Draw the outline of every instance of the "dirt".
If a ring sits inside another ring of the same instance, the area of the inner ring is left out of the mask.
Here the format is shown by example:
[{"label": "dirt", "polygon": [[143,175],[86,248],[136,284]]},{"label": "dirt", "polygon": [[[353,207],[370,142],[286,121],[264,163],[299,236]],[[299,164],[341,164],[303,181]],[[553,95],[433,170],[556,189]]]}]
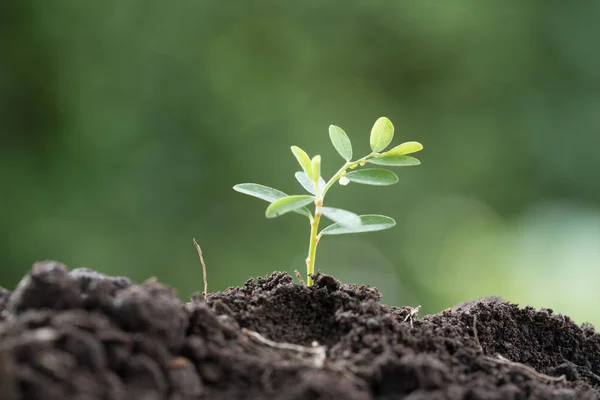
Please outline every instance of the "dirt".
[{"label": "dirt", "polygon": [[311,289],[294,283],[289,275],[280,272],[246,282],[243,286],[208,295],[206,302],[199,294],[183,304],[172,290],[152,279],[139,285],[123,277],[111,277],[86,269],[69,270],[58,262],[37,263],[12,292],[0,288],[0,400],[49,399],[229,399],[596,399],[600,397],[600,337],[591,326],[578,326],[568,318],[546,309],[537,311],[495,298],[466,303],[433,315],[419,317],[416,308],[382,306],[377,289],[343,284],[330,276],[318,274]]}]

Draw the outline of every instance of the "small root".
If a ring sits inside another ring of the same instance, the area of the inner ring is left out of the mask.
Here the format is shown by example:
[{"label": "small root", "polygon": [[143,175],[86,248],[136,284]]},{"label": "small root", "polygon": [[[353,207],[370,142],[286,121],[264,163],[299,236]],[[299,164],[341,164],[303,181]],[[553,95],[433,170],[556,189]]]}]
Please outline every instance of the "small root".
[{"label": "small root", "polygon": [[409,307],[411,311],[409,313],[404,319],[403,322],[409,321],[411,328],[413,327],[413,318],[418,315],[419,310],[421,307],[421,305],[418,306],[413,308],[411,308]]},{"label": "small root", "polygon": [[496,357],[485,356],[485,360],[486,359],[495,363],[503,365],[507,365],[520,370],[531,377],[537,378],[548,381],[553,382],[566,382],[566,376],[562,375],[558,377],[555,377],[540,373],[533,368],[527,365],[520,363],[512,361],[506,358],[499,354],[496,354]]},{"label": "small root", "polygon": [[314,356],[313,361],[313,366],[320,369],[323,368],[326,357],[326,346],[321,346],[315,341],[313,342],[311,347],[307,347],[299,345],[287,343],[279,343],[268,339],[261,335],[257,332],[251,331],[245,328],[242,328],[242,332],[258,341],[259,342],[273,348],[285,350],[289,350],[301,353],[311,354]]},{"label": "small root", "polygon": [[[321,369],[325,367],[326,359],[326,354],[327,346],[319,345],[315,340],[310,347],[303,346],[289,343],[281,343],[270,340],[261,335],[257,332],[242,328],[242,332],[262,344],[277,349],[294,351],[300,353],[313,355],[312,366],[318,369]],[[345,367],[341,362],[328,362],[327,367],[339,373],[359,387],[366,390],[368,387],[368,383],[357,375],[349,368]],[[266,379],[264,373],[262,379]]]}]

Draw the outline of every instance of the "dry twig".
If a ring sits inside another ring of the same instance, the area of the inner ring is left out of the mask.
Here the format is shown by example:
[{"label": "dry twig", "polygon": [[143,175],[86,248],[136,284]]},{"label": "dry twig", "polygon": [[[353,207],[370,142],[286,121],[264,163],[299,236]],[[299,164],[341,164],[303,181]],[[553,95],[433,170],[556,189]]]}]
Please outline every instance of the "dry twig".
[{"label": "dry twig", "polygon": [[294,272],[299,282],[304,286],[305,286],[305,283],[302,277],[302,276],[298,270],[294,270]]},{"label": "dry twig", "polygon": [[205,263],[203,258],[203,254],[201,249],[194,237],[193,242],[199,255],[203,270],[203,281],[204,285],[203,294],[205,301],[207,298],[207,271]]},{"label": "dry twig", "polygon": [[475,314],[473,318],[473,327],[474,339],[477,345],[482,351],[485,354],[483,347],[481,345],[480,341],[478,337],[477,322],[477,315]]}]

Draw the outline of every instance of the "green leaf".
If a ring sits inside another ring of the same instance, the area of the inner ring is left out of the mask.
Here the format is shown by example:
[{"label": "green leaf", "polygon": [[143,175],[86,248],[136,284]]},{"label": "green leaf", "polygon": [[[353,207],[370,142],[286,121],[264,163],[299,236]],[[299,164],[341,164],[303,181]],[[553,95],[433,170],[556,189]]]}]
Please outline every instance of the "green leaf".
[{"label": "green leaf", "polygon": [[298,162],[306,174],[312,179],[313,179],[312,167],[311,160],[307,153],[299,147],[295,146],[291,146],[291,149]]},{"label": "green leaf", "polygon": [[[276,189],[259,184],[253,183],[241,183],[243,184],[238,184],[233,187],[234,190],[241,193],[264,200],[271,203],[277,200],[289,196],[286,194]],[[306,216],[310,218],[312,216],[309,210],[305,208],[300,209],[295,211],[295,212]]]},{"label": "green leaf", "polygon": [[315,155],[311,161],[312,167],[312,177],[307,172],[307,174],[314,182],[318,183],[318,178],[320,178],[321,159],[320,155]]},{"label": "green leaf", "polygon": [[367,162],[378,165],[391,166],[395,166],[399,167],[404,166],[415,166],[420,165],[420,161],[414,157],[408,156],[401,156],[391,155],[387,156],[383,155],[378,157],[368,159]]},{"label": "green leaf", "polygon": [[[314,182],[309,179],[305,172],[301,171],[298,171],[294,174],[297,180],[302,186],[306,190],[311,194],[315,195]],[[319,191],[322,192],[326,185],[326,183],[322,177],[319,177]]]},{"label": "green leaf", "polygon": [[332,143],[334,147],[341,156],[343,158],[347,161],[350,161],[352,158],[353,152],[350,140],[344,130],[339,127],[334,125],[329,125],[329,135]]},{"label": "green leaf", "polygon": [[423,149],[423,147],[421,143],[414,141],[406,142],[401,144],[382,154],[382,156],[400,156],[417,152]]},{"label": "green leaf", "polygon": [[370,142],[370,146],[373,152],[379,152],[385,149],[389,145],[393,138],[394,131],[394,127],[392,123],[388,118],[384,117],[380,117],[375,123],[371,131]]},{"label": "green leaf", "polygon": [[266,201],[270,203],[274,201],[287,196],[288,195],[276,189],[259,184],[251,183],[242,183],[234,186],[233,189],[238,192],[258,198]]},{"label": "green leaf", "polygon": [[323,215],[345,228],[358,228],[361,224],[361,220],[359,216],[354,213],[341,209],[329,207],[321,207],[320,209]]},{"label": "green leaf", "polygon": [[396,223],[392,218],[380,215],[363,215],[359,217],[361,221],[361,226],[354,228],[347,228],[338,223],[333,224],[325,228],[321,231],[320,235],[335,235],[364,232],[377,231],[392,228]]},{"label": "green leaf", "polygon": [[369,168],[365,169],[348,172],[345,176],[352,182],[370,185],[377,185],[381,186],[390,185],[394,184],[398,182],[398,177],[391,171],[385,169],[373,168]]},{"label": "green leaf", "polygon": [[315,197],[306,195],[296,195],[292,196],[288,196],[277,200],[270,204],[266,211],[266,218],[274,218],[289,212],[297,210],[309,204],[314,201]]}]

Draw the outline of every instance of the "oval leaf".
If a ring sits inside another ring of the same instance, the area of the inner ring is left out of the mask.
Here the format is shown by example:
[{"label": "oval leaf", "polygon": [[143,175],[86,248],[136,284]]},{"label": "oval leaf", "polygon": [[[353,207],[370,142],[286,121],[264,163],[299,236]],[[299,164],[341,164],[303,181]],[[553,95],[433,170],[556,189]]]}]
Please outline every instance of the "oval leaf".
[{"label": "oval leaf", "polygon": [[[295,174],[295,177],[305,190],[314,195],[315,195],[314,182],[309,179],[305,172],[301,171],[297,171]],[[326,183],[323,178],[319,177],[319,191],[322,192],[326,185]]]},{"label": "oval leaf", "polygon": [[414,141],[406,142],[401,144],[382,154],[382,156],[400,156],[417,152],[423,149],[423,147],[421,143]]},{"label": "oval leaf", "polygon": [[[276,189],[259,184],[253,183],[241,183],[243,184],[238,184],[233,187],[234,190],[241,193],[264,200],[271,203],[277,200],[289,196],[286,194]],[[309,210],[305,208],[300,209],[295,211],[295,212],[306,216],[310,218],[311,214]]]},{"label": "oval leaf", "polygon": [[370,141],[370,146],[373,152],[379,152],[385,149],[389,145],[392,140],[394,132],[394,127],[392,123],[388,118],[384,117],[380,117],[375,123],[371,130]]},{"label": "oval leaf", "polygon": [[306,174],[312,179],[313,179],[312,167],[311,160],[307,153],[299,147],[295,146],[291,146],[291,149],[298,162]]},{"label": "oval leaf", "polygon": [[320,209],[323,215],[345,228],[357,228],[362,224],[360,217],[354,213],[344,210],[336,208],[326,207],[321,207]]},{"label": "oval leaf", "polygon": [[334,125],[329,125],[329,133],[330,139],[334,147],[340,155],[343,158],[347,161],[352,160],[353,152],[350,140],[344,130],[339,127]]},{"label": "oval leaf", "polygon": [[274,201],[287,196],[287,194],[276,189],[259,184],[253,183],[242,183],[234,186],[233,189],[238,192],[258,198],[266,201],[270,203]]},{"label": "oval leaf", "polygon": [[321,231],[320,235],[336,235],[354,233],[377,231],[392,228],[396,223],[392,218],[380,215],[363,215],[359,217],[361,221],[361,225],[355,228],[344,227],[338,223],[333,224],[325,228]]},{"label": "oval leaf", "polygon": [[321,155],[315,155],[311,161],[312,167],[312,176],[308,174],[307,174],[313,181],[318,183],[318,179],[320,178],[321,159]]},{"label": "oval leaf", "polygon": [[266,211],[266,218],[274,218],[289,212],[297,210],[309,204],[315,200],[314,196],[302,195],[297,195],[293,196],[288,196],[277,200],[270,204]]},{"label": "oval leaf", "polygon": [[398,182],[398,176],[391,171],[385,169],[371,168],[366,169],[359,170],[348,172],[346,175],[347,179],[352,182],[370,185],[377,185],[381,186],[390,185],[394,184]]},{"label": "oval leaf", "polygon": [[415,158],[410,156],[382,155],[382,156],[371,158],[367,162],[378,165],[403,167],[401,166],[415,166],[420,165],[420,161]]}]

